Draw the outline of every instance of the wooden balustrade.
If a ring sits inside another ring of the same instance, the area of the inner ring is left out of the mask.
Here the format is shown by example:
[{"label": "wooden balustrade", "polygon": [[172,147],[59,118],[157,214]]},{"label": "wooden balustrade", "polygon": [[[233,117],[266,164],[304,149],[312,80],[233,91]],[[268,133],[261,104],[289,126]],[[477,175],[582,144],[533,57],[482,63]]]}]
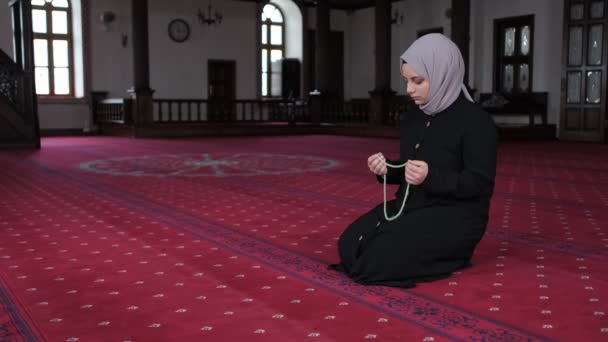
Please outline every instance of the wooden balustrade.
[{"label": "wooden balustrade", "polygon": [[[267,122],[302,123],[311,123],[311,110],[308,102],[303,100],[279,99],[216,101],[205,99],[168,99],[160,98],[153,100],[153,122],[159,124],[169,123],[192,124],[215,123],[263,123]],[[370,119],[370,99],[352,99],[346,102],[331,100],[324,101],[321,107],[321,123],[350,124],[368,124]],[[99,123],[132,123],[131,112],[132,103],[130,99],[103,99],[94,102],[95,121]],[[391,100],[389,112],[384,115],[384,125],[389,126],[397,126],[399,121],[399,115],[411,105],[411,101],[401,95]]]},{"label": "wooden balustrade", "polygon": [[[25,99],[23,97],[24,75],[23,71],[4,51],[0,50],[0,97],[2,98],[15,108],[20,114],[23,114],[24,104]],[[27,118],[23,118],[28,122]]]},{"label": "wooden balustrade", "polygon": [[217,101],[202,99],[154,99],[153,121],[160,123],[212,123],[247,122],[305,122],[310,121],[307,104],[303,101],[277,99],[265,100],[249,100]]},{"label": "wooden balustrade", "polygon": [[94,103],[94,119],[96,123],[132,124],[132,100],[130,99],[114,98],[116,99],[106,99],[100,100]]},{"label": "wooden balustrade", "polygon": [[411,109],[415,104],[409,96],[405,96],[401,95],[392,97],[389,103],[389,109],[387,113],[385,113],[384,120],[383,119],[384,125],[394,127],[399,126],[400,120],[400,115],[401,115]]},{"label": "wooden balustrade", "polygon": [[369,122],[369,99],[354,99],[345,102],[332,100],[325,100],[322,105],[321,121],[325,123],[365,123]]}]

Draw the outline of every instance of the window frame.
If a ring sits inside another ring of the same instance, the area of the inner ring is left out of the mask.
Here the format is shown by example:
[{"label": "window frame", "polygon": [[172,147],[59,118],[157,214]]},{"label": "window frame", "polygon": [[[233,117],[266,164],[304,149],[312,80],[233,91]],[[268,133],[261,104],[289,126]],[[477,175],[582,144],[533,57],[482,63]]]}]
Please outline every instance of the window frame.
[{"label": "window frame", "polygon": [[[266,71],[265,73],[261,67],[260,69],[261,80],[260,89],[260,95],[263,98],[277,98],[282,96],[282,94],[277,96],[272,96],[272,65],[270,57],[270,52],[273,50],[280,50],[283,58],[285,58],[285,23],[286,17],[284,13],[280,8],[280,7],[273,3],[267,3],[262,9],[261,17],[264,12],[264,8],[267,6],[273,6],[281,15],[283,19],[281,23],[273,22],[269,17],[265,20],[261,21],[260,32],[260,57],[263,50],[267,50]],[[271,44],[272,33],[271,26],[280,26],[282,39],[280,45],[275,45]],[[263,33],[262,28],[266,24],[268,28],[266,34],[266,44],[263,43]],[[267,94],[263,95],[263,80],[266,76]]]},{"label": "window frame", "polygon": [[[67,8],[53,6],[52,2],[47,2],[43,5],[39,5],[31,4],[32,13],[35,10],[44,10],[46,15],[46,33],[41,33],[33,32],[33,40],[40,39],[47,40],[47,49],[49,77],[49,94],[35,94],[40,99],[75,99],[75,93],[74,57],[73,38],[73,21],[72,4],[70,0],[66,0],[68,4]],[[68,46],[68,58],[69,90],[69,94],[55,94],[55,86],[53,44],[55,40],[60,41],[67,40]],[[52,15],[53,11],[59,11],[66,12],[67,16],[67,34],[62,34],[52,33]],[[34,69],[38,66],[34,65]]]},{"label": "window frame", "polygon": [[[527,94],[532,93],[533,83],[534,39],[534,21],[535,15],[528,15],[504,18],[494,19],[494,82],[493,87],[495,92],[511,94]],[[514,45],[515,47],[515,52],[513,56],[504,56],[504,49],[505,44],[504,33],[505,29],[513,27],[516,28]],[[529,54],[525,55],[520,54],[520,46],[521,28],[529,25],[530,31]],[[521,91],[518,84],[519,76],[519,68],[515,67],[521,64],[528,64],[528,87],[526,91]],[[514,66],[513,81],[513,89],[509,92],[504,91],[504,67],[509,64]]]}]

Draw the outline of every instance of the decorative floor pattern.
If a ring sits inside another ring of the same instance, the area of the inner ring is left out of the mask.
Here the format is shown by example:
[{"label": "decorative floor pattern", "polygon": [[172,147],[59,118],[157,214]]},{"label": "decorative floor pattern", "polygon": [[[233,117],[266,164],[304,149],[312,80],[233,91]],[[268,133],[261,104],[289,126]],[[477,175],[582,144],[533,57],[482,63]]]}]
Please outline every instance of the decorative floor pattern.
[{"label": "decorative floor pattern", "polygon": [[320,136],[173,140],[138,140],[119,138],[45,138],[42,151],[1,151],[0,159],[0,341],[352,341],[600,341],[608,338],[605,297],[608,278],[608,148],[600,145],[551,143],[504,144],[500,147],[498,175],[489,228],[474,257],[474,266],[445,279],[407,290],[356,285],[342,275],[326,269],[327,264],[337,261],[336,239],[350,222],[382,200],[382,188],[365,167],[367,155],[381,151],[390,156],[396,155],[397,140]]}]

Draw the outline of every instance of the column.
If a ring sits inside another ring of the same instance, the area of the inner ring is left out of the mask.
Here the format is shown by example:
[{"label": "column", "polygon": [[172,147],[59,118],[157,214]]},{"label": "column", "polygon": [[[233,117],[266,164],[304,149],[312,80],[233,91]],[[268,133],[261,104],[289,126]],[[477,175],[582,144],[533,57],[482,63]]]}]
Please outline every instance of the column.
[{"label": "column", "polygon": [[315,87],[322,92],[329,90],[329,78],[330,74],[328,68],[328,55],[331,47],[329,46],[330,40],[330,9],[328,0],[317,0],[316,12],[315,61]]},{"label": "column", "polygon": [[389,106],[391,99],[396,93],[390,88],[391,70],[391,4],[390,0],[376,0],[375,15],[375,88],[370,92],[371,100],[371,107],[370,124],[375,125],[383,125],[385,116],[389,113]]},{"label": "column", "polygon": [[470,37],[470,0],[452,0],[451,23],[451,31],[452,33],[451,38],[459,48],[464,59],[465,71],[464,83],[468,86],[469,49]]},{"label": "column", "polygon": [[14,52],[14,59],[17,64],[23,71],[23,81],[21,90],[22,92],[20,102],[23,107],[21,108],[25,127],[26,135],[31,141],[35,143],[36,148],[40,148],[40,142],[37,98],[35,88],[35,71],[34,58],[33,39],[32,16],[31,1],[27,0],[17,0],[9,3],[12,17],[13,41],[15,49]]},{"label": "column", "polygon": [[153,107],[152,96],[154,91],[150,88],[149,73],[149,48],[148,25],[148,4],[147,0],[132,0],[132,37],[131,41],[133,45],[134,71],[134,84],[130,91],[133,101],[133,119],[136,126],[153,122]]},{"label": "column", "polygon": [[330,9],[328,0],[317,0],[316,7],[315,53],[315,90],[319,90],[309,94],[311,113],[311,118],[313,123],[320,123],[322,120],[323,104],[328,97],[331,96],[331,89],[329,89],[329,84],[330,70],[328,70],[328,65],[330,46]]}]

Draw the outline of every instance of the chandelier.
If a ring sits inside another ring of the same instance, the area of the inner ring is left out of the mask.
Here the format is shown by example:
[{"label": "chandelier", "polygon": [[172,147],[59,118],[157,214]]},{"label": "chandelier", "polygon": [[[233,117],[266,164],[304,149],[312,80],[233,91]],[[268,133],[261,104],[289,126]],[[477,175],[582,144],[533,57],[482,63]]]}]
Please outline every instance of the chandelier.
[{"label": "chandelier", "polygon": [[198,20],[201,25],[206,24],[209,26],[214,25],[218,25],[221,23],[223,16],[217,9],[214,12],[211,5],[211,1],[209,1],[207,12],[201,11],[199,8],[197,14]]}]

